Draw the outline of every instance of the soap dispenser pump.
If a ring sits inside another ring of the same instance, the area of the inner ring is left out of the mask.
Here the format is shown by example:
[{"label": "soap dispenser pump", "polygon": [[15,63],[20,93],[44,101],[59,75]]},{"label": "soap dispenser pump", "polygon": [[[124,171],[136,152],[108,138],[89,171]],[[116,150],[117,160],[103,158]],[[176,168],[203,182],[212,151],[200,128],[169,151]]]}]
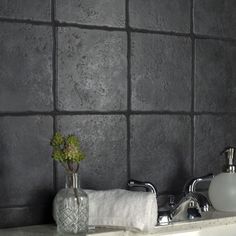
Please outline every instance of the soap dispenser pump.
[{"label": "soap dispenser pump", "polygon": [[213,178],[210,184],[209,189],[209,198],[214,208],[219,211],[230,212],[236,212],[236,168],[234,164],[234,160],[235,148],[231,147],[227,147],[223,152],[226,156],[226,163],[225,167],[224,172],[219,174]]}]

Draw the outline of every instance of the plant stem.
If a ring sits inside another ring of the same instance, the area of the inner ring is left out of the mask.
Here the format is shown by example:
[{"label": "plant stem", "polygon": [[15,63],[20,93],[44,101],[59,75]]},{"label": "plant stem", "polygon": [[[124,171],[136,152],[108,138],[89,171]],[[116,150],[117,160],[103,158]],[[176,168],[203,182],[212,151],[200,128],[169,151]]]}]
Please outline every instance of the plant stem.
[{"label": "plant stem", "polygon": [[[68,168],[71,173],[72,171],[72,174],[76,173],[78,170],[79,165],[76,163],[76,167],[75,172],[73,166],[73,162],[67,161]],[[79,204],[79,201],[78,195],[76,189],[76,187],[75,189],[73,185],[72,188],[73,186],[73,189],[77,203],[79,209],[80,202]]]}]

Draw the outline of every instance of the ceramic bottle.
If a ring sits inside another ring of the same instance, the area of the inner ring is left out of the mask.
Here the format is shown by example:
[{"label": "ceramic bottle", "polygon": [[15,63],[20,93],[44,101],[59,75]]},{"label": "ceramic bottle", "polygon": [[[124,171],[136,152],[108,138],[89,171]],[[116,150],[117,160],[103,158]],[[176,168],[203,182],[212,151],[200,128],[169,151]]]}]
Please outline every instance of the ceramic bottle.
[{"label": "ceramic bottle", "polygon": [[209,198],[214,208],[219,211],[230,212],[236,212],[236,168],[234,164],[234,160],[235,148],[231,147],[227,148],[226,148],[224,152],[226,156],[226,164],[223,172],[215,176],[211,182],[209,188]]}]

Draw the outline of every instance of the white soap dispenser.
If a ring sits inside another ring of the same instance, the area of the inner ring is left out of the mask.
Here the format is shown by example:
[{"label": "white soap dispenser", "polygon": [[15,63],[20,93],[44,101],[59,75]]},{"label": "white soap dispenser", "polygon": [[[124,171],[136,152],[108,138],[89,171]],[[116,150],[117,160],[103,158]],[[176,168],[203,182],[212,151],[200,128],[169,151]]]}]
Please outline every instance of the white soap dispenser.
[{"label": "white soap dispenser", "polygon": [[224,152],[226,156],[226,164],[224,172],[217,175],[211,182],[209,188],[209,198],[214,208],[219,211],[230,212],[236,212],[236,168],[234,164],[234,158],[235,148],[232,147],[228,147]]}]

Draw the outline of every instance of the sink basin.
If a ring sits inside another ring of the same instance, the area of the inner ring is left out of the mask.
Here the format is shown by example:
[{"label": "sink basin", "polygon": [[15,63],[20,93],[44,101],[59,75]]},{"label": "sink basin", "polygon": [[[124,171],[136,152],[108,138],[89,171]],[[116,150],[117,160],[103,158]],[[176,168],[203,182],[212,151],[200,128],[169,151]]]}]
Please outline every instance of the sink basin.
[{"label": "sink basin", "polygon": [[212,211],[212,212],[203,213],[202,217],[198,220],[189,221],[173,223],[165,226],[156,226],[155,230],[149,235],[158,236],[223,236],[236,236],[236,213],[228,213]]},{"label": "sink basin", "polygon": [[196,230],[195,229],[191,230],[187,230],[184,232],[173,232],[165,234],[166,233],[160,234],[157,235],[167,236],[205,236],[223,236],[221,235],[228,236],[235,236],[236,234],[236,224],[231,224],[229,225],[225,225],[209,227],[204,228]]},{"label": "sink basin", "polygon": [[224,235],[225,236],[235,236],[236,234],[236,224],[231,224],[229,225],[224,225],[212,227],[206,228],[199,231],[197,235],[202,236],[210,236],[208,235],[220,236]]}]

